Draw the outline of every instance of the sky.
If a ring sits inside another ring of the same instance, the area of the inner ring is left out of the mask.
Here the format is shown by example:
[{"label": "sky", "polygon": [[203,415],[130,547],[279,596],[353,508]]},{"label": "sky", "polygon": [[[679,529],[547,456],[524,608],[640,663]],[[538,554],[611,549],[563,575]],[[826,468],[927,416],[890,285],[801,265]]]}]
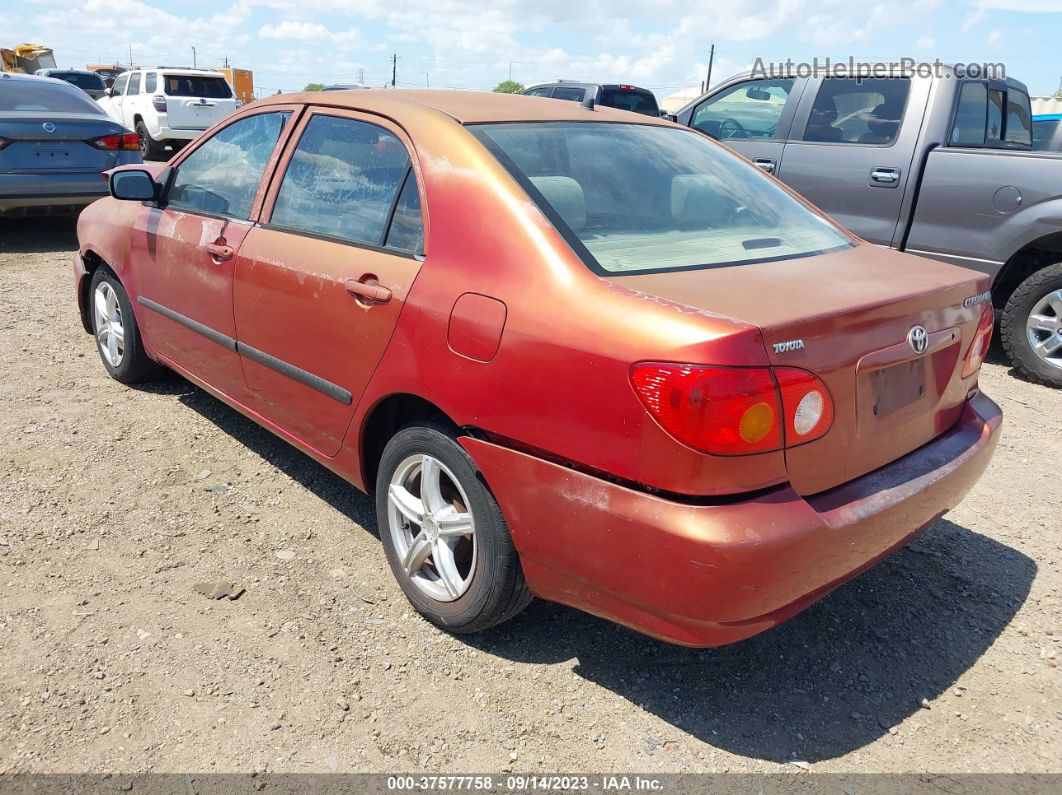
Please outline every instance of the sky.
[{"label": "sky", "polygon": [[361,73],[369,86],[390,83],[392,56],[397,53],[397,86],[488,89],[509,77],[526,85],[561,78],[585,81],[634,83],[652,89],[661,97],[700,83],[706,76],[710,43],[716,47],[712,84],[748,67],[758,58],[771,62],[853,58],[868,61],[900,59],[1005,63],[1008,75],[1025,82],[1033,95],[1053,94],[1062,83],[1062,0],[884,0],[863,4],[847,0],[726,0],[710,10],[688,0],[283,0],[153,0],[84,0],[62,4],[51,0],[0,0],[1,46],[29,41],[53,47],[59,66],[83,67],[90,63],[192,66],[194,46],[198,66],[220,66],[227,56],[232,66],[253,70],[259,94],[300,89],[308,83],[356,82]]}]

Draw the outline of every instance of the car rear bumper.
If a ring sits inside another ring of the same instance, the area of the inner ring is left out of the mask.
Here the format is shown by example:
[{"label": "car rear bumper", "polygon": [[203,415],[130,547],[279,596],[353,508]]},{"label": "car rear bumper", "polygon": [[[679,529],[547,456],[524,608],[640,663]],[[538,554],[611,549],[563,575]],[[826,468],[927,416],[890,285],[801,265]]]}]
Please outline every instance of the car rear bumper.
[{"label": "car rear bumper", "polygon": [[157,136],[157,140],[191,140],[197,137],[203,133],[207,127],[199,128],[179,128],[164,126],[159,129]]},{"label": "car rear bumper", "polygon": [[73,205],[86,205],[108,194],[108,185],[105,177],[99,172],[66,172],[58,170],[54,173],[14,174],[0,174],[0,213],[22,208]]},{"label": "car rear bumper", "polygon": [[667,641],[692,646],[715,646],[743,639],[781,623],[894,551],[955,505],[980,477],[994,452],[1003,415],[991,399],[979,394],[967,403],[960,421],[947,433],[885,467],[823,493],[805,499],[788,486],[729,504],[692,504],[675,502],[628,488],[488,442],[467,437],[460,440],[480,468],[505,514],[531,590],[542,598],[574,606]]}]

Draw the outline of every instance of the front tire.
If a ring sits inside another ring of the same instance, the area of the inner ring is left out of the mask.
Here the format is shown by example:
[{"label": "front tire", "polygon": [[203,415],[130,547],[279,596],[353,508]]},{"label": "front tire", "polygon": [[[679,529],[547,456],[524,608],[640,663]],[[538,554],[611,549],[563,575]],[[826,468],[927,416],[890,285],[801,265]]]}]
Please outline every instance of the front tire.
[{"label": "front tire", "polygon": [[100,266],[93,275],[90,285],[90,308],[93,333],[101,359],[109,375],[120,383],[131,384],[150,379],[158,375],[162,369],[147,356],[129,298],[120,281],[108,268]]},{"label": "front tire", "polygon": [[1008,358],[1021,375],[1028,380],[1055,388],[1062,388],[1062,263],[1057,263],[1032,274],[1021,283],[1009,298],[1003,311],[1000,326],[1001,341]]},{"label": "front tire", "polygon": [[379,533],[391,570],[412,606],[429,621],[453,633],[470,633],[484,630],[517,615],[531,600],[516,551],[500,509],[486,485],[479,478],[472,460],[456,440],[456,433],[444,423],[430,422],[401,429],[385,447],[378,470],[376,496]]},{"label": "front tire", "polygon": [[143,160],[166,161],[165,148],[165,143],[155,141],[150,135],[142,119],[136,123],[135,129],[140,141],[140,147]]}]

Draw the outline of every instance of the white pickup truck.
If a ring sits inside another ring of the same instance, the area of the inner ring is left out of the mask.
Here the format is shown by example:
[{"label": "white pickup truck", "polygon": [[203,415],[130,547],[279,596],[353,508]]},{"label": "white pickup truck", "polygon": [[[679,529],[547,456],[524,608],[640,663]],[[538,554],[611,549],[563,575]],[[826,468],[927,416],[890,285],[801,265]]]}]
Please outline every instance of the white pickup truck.
[{"label": "white pickup truck", "polygon": [[121,74],[99,102],[111,118],[136,132],[140,139],[142,156],[146,160],[165,160],[167,148],[174,152],[216,122],[234,112],[241,105],[224,75],[217,72],[195,69],[156,67],[137,69]]}]

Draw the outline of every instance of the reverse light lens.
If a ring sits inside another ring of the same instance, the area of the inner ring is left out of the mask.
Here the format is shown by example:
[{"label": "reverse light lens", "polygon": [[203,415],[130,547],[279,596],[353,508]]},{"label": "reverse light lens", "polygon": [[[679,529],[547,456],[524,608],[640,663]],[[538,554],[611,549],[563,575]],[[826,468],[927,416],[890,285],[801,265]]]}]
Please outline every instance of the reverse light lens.
[{"label": "reverse light lens", "polygon": [[806,393],[797,406],[793,423],[795,432],[799,436],[805,436],[815,429],[822,417],[824,405],[823,394],[816,389]]},{"label": "reverse light lens", "polygon": [[961,375],[962,378],[967,378],[978,371],[988,352],[992,335],[994,323],[994,309],[991,302],[987,302],[965,360]]},{"label": "reverse light lens", "polygon": [[89,142],[98,149],[112,151],[124,151],[139,150],[140,146],[139,138],[136,133],[127,133],[123,134],[116,134],[100,137]]}]

